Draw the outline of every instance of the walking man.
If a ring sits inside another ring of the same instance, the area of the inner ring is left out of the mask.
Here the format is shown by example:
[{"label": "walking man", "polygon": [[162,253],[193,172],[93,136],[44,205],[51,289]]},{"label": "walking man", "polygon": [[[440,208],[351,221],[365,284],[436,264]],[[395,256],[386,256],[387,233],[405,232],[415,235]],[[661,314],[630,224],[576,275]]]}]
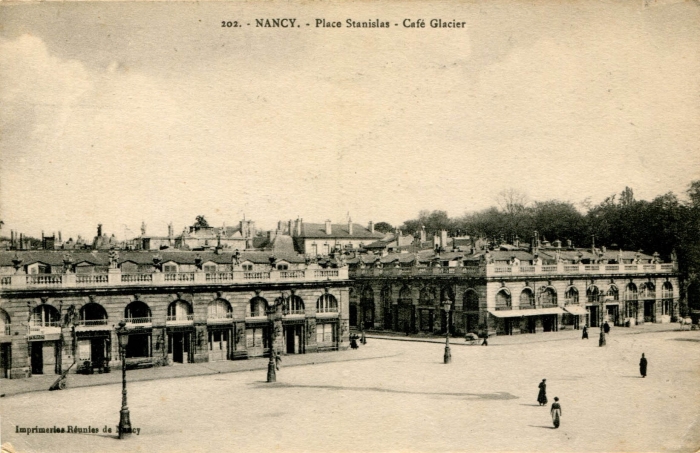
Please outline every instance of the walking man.
[{"label": "walking man", "polygon": [[558,428],[560,424],[560,418],[562,414],[561,406],[560,406],[558,397],[554,397],[554,402],[551,407],[550,412],[550,413],[552,417],[554,428]]},{"label": "walking man", "polygon": [[583,326],[582,335],[582,339],[588,339],[588,326],[586,325]]},{"label": "walking man", "polygon": [[606,340],[605,333],[602,327],[601,327],[599,339],[599,347],[602,347],[606,345]]},{"label": "walking man", "polygon": [[647,360],[643,352],[642,354],[639,365],[640,373],[643,379],[645,377],[647,373]]},{"label": "walking man", "polygon": [[610,326],[608,322],[606,320],[603,326],[604,333],[607,334],[610,332]]}]

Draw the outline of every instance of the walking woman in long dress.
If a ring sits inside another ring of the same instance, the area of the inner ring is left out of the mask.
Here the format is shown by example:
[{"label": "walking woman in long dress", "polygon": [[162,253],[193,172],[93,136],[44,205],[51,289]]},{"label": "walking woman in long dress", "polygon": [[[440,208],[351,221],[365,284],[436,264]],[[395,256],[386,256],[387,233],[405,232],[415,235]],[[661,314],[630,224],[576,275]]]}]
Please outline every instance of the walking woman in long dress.
[{"label": "walking woman in long dress", "polygon": [[558,397],[554,397],[554,402],[551,407],[550,413],[552,417],[554,428],[558,428],[560,425],[560,418],[562,414],[561,407],[558,401],[559,401]]},{"label": "walking woman in long dress", "polygon": [[639,365],[640,373],[643,379],[645,377],[647,373],[647,360],[643,352],[642,354]]},{"label": "walking woman in long dress", "polygon": [[546,405],[548,401],[546,395],[546,379],[543,379],[541,383],[539,385],[539,390],[540,388],[538,395],[537,400],[540,406]]}]

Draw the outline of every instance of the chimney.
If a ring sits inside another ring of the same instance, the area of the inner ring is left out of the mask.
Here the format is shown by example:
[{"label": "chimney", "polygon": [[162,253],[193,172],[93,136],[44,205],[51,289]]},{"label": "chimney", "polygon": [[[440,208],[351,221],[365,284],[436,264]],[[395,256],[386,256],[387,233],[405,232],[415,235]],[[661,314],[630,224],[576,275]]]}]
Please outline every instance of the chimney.
[{"label": "chimney", "polygon": [[43,242],[44,237],[45,237],[43,229],[41,232],[41,237]]},{"label": "chimney", "polygon": [[102,235],[102,224],[98,224],[97,229],[97,237],[101,237]]},{"label": "chimney", "polygon": [[374,222],[369,220],[368,229],[371,232],[369,233],[374,233],[375,231],[374,226]]},{"label": "chimney", "polygon": [[286,233],[291,236],[292,234],[292,221],[291,218],[288,222],[287,231]]},{"label": "chimney", "polygon": [[445,230],[441,230],[440,235],[440,244],[441,248],[446,249],[447,249],[447,231]]},{"label": "chimney", "polygon": [[19,249],[22,250],[24,249],[24,240],[23,233],[20,233],[20,240]]},{"label": "chimney", "polygon": [[325,232],[327,235],[331,235],[332,231],[331,222],[330,220],[326,220],[325,223]]},{"label": "chimney", "polygon": [[58,233],[58,241],[61,242],[62,242],[62,235],[60,230]]},{"label": "chimney", "polygon": [[349,218],[348,221],[348,231],[350,236],[354,235],[353,234],[353,226],[351,218]]},{"label": "chimney", "polygon": [[420,237],[420,242],[422,243],[426,242],[426,234],[425,227],[423,226],[421,226]]}]

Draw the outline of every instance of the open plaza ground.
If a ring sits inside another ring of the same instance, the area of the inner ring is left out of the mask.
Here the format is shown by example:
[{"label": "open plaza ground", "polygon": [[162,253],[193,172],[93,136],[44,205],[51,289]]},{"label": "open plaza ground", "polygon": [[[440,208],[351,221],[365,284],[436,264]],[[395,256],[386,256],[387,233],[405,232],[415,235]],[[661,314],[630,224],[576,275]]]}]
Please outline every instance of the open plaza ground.
[{"label": "open plaza ground", "polygon": [[[248,361],[249,370],[236,370],[210,364],[195,376],[148,380],[148,369],[128,373],[136,380],[127,386],[132,425],[140,433],[120,441],[115,434],[121,402],[121,387],[116,376],[70,376],[80,384],[91,378],[106,379],[98,386],[71,386],[62,392],[32,391],[27,383],[20,393],[14,381],[0,381],[6,396],[0,400],[2,442],[17,451],[46,452],[121,451],[166,452],[226,451],[247,452],[274,451],[354,452],[403,451],[470,451],[633,452],[698,451],[700,444],[700,332],[650,326],[612,329],[605,347],[598,347],[597,331],[591,330],[591,340],[580,340],[580,330],[492,339],[488,347],[464,345],[464,339],[452,339],[452,364],[442,364],[444,346],[439,339],[424,341],[372,338],[358,350],[284,358],[275,384],[265,383],[265,360]],[[546,377],[549,403],[558,395],[562,406],[562,426],[553,430],[548,407],[537,406],[538,383]],[[53,427],[97,428],[97,433],[30,434],[18,433],[18,428]],[[199,365],[183,365],[150,372],[182,376]],[[649,358],[648,377],[640,377],[638,363],[642,352]]]}]

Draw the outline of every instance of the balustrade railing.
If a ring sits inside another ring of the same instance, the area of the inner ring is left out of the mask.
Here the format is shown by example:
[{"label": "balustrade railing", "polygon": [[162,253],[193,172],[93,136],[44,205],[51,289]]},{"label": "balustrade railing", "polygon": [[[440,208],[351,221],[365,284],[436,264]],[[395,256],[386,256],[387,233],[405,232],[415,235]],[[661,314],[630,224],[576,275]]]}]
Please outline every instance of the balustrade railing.
[{"label": "balustrade railing", "polygon": [[181,273],[164,273],[164,281],[169,282],[193,282],[195,278],[195,273],[185,273],[179,272]]},{"label": "balustrade railing", "polygon": [[222,320],[233,319],[233,312],[226,312],[224,313],[209,313],[207,317],[207,320]]},{"label": "balustrade railing", "polygon": [[233,280],[233,272],[217,272],[215,273],[207,273],[204,279],[208,282],[227,282]]},{"label": "balustrade railing", "polygon": [[289,270],[287,271],[280,271],[280,278],[285,279],[297,279],[304,278],[305,276],[305,271],[303,270]]},{"label": "balustrade railing", "polygon": [[150,317],[136,317],[124,318],[123,321],[127,324],[147,324],[152,322],[152,317],[148,316]]},{"label": "balustrade railing", "polygon": [[249,280],[266,280],[270,279],[270,272],[244,272],[244,279]]},{"label": "balustrade railing", "polygon": [[108,275],[104,274],[76,274],[75,280],[77,284],[108,284],[109,282]]},{"label": "balustrade railing", "polygon": [[153,274],[147,273],[143,273],[139,274],[121,274],[121,283],[145,283],[153,281]]},{"label": "balustrade railing", "polygon": [[181,315],[183,314],[179,315],[168,315],[166,318],[166,322],[171,321],[169,322],[178,321],[182,321],[184,322],[189,321],[193,321],[194,320],[194,316],[193,314]]},{"label": "balustrade railing", "polygon": [[93,320],[80,320],[76,322],[76,326],[90,326],[105,325],[109,322],[108,321],[107,319],[97,319]]},{"label": "balustrade railing", "polygon": [[60,274],[41,274],[37,275],[26,275],[26,285],[49,286],[60,286],[63,281],[63,276]]},{"label": "balustrade railing", "polygon": [[314,276],[317,277],[338,277],[339,275],[339,271],[337,270],[315,270],[314,272]]}]

